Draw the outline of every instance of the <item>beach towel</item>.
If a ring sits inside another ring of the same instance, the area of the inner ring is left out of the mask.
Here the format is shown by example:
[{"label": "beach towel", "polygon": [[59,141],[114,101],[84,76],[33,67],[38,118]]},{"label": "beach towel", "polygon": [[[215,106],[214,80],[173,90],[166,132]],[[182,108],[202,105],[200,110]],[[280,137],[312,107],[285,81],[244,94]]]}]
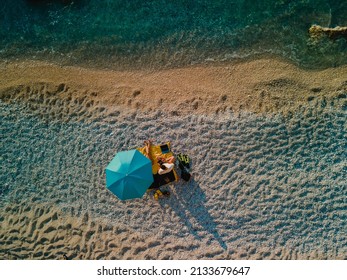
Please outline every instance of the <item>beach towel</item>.
[{"label": "beach towel", "polygon": [[[165,158],[169,158],[174,155],[171,150],[171,146],[170,142],[166,142],[166,143],[159,145],[151,145],[150,150],[150,155],[153,160],[152,171],[153,175],[157,174],[159,169],[159,166],[156,158],[160,155],[160,156]],[[179,180],[179,176],[178,176],[176,171],[175,168],[168,174],[173,174],[174,178],[172,181],[172,177],[169,178],[171,178],[169,183],[171,182],[175,182]],[[145,147],[140,147],[142,148],[137,148],[141,153],[145,154]]]}]

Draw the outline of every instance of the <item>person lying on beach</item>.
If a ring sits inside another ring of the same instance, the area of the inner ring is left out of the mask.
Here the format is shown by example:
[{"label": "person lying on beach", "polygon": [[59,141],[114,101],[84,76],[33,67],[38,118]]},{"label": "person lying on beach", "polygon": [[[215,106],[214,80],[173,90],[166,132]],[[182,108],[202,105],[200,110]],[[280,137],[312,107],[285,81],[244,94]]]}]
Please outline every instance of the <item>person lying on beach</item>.
[{"label": "person lying on beach", "polygon": [[161,175],[168,173],[172,171],[174,167],[175,158],[172,155],[170,158],[166,159],[162,157],[158,157],[158,161],[159,167],[158,174]]},{"label": "person lying on beach", "polygon": [[[161,175],[166,174],[172,171],[173,170],[175,161],[175,157],[173,156],[171,156],[167,158],[165,157],[161,154],[156,154],[156,161],[159,166],[158,173],[158,175]],[[156,163],[155,162],[152,157],[150,151],[152,143],[152,141],[150,140],[145,140],[144,142],[145,146],[144,151],[145,156],[151,160],[152,164],[152,165]]]},{"label": "person lying on beach", "polygon": [[[158,172],[160,175],[163,174],[170,172],[173,168],[175,160],[174,156],[172,156],[168,158],[166,158],[159,154],[159,156],[157,153],[156,158],[156,159],[161,169],[166,170],[168,167],[170,170],[163,173],[160,173]],[[145,156],[151,160],[153,165],[153,161],[154,162],[151,156],[150,150],[152,143],[152,141],[150,140],[146,140],[144,141],[145,147],[144,152]],[[172,166],[171,168],[171,164],[173,164]]]},{"label": "person lying on beach", "polygon": [[[175,158],[173,156],[166,158],[161,154],[156,154],[155,157],[156,157],[154,161],[150,153],[152,142],[151,140],[148,140],[144,141],[144,145],[145,143],[144,152],[145,156],[151,160],[152,164],[156,164],[155,160],[159,166],[159,168],[158,173],[153,176],[168,174],[166,173],[168,173],[172,171],[174,167]],[[166,196],[166,197],[170,195],[170,191],[161,191],[160,186],[156,186],[155,182],[149,187],[148,191],[154,191],[154,199],[157,200],[161,197]],[[168,178],[164,178],[165,182]]]}]

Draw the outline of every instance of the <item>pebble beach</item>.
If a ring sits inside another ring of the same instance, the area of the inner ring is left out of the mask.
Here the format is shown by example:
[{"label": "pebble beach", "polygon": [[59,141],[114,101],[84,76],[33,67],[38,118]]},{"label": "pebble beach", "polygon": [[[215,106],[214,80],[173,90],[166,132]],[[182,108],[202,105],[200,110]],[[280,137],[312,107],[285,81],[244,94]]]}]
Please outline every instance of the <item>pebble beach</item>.
[{"label": "pebble beach", "polygon": [[[271,57],[244,60],[214,65],[203,65],[160,70],[104,70],[87,68],[80,66],[63,66],[49,62],[25,60],[0,63],[1,130],[0,259],[63,259],[64,255],[70,259],[163,259],[345,259],[347,255],[347,184],[347,66],[317,70],[306,70],[282,59]],[[105,168],[117,151],[141,147],[145,139],[152,139],[159,144],[170,140],[173,153],[185,152],[192,158],[192,179],[188,182],[181,182],[163,187],[172,194],[157,201],[149,194],[140,199],[121,201],[105,188]]]}]

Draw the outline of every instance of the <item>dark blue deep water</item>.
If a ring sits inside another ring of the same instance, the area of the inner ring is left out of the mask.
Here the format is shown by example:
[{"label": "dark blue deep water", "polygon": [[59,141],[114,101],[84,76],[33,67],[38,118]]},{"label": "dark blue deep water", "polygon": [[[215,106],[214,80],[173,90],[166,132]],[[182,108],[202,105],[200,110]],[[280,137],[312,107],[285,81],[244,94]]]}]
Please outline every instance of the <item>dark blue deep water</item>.
[{"label": "dark blue deep water", "polygon": [[313,44],[309,39],[308,30],[313,23],[326,27],[347,26],[347,0],[216,0],[212,1],[202,0],[130,0],[0,0],[0,59],[22,58],[51,60],[64,64],[74,64],[116,68],[127,67],[172,67],[214,61],[225,61],[254,55],[273,54],[289,59],[302,66],[312,68],[324,68],[347,64],[347,45],[345,37],[335,40],[324,39]]}]

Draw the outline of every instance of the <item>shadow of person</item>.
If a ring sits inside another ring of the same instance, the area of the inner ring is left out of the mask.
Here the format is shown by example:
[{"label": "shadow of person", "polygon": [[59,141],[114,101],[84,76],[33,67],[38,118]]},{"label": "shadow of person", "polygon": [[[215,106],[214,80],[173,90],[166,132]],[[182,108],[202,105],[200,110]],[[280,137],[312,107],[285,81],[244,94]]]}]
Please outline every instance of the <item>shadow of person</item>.
[{"label": "shadow of person", "polygon": [[[175,192],[171,192],[170,199],[171,201],[170,206],[186,225],[193,236],[197,239],[202,240],[198,233],[199,227],[211,234],[224,250],[226,250],[227,246],[218,232],[213,217],[209,213],[205,206],[206,198],[205,194],[196,181],[192,177],[189,182],[185,183],[177,184],[175,187]],[[195,225],[198,224],[198,227]]]}]

